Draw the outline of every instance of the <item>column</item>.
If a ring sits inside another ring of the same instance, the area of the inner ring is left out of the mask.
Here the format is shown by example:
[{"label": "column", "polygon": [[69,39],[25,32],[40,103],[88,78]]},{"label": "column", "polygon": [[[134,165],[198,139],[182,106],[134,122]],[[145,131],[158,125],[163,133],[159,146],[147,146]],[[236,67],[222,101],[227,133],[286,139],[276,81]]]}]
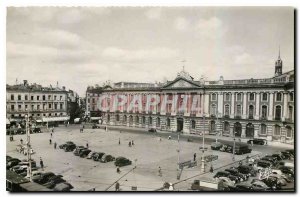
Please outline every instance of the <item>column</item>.
[{"label": "column", "polygon": [[246,124],[245,123],[241,123],[242,127],[241,138],[245,138],[246,136]]},{"label": "column", "polygon": [[234,123],[231,123],[230,126],[230,136],[233,137],[234,137]]},{"label": "column", "polygon": [[[199,97],[200,97],[200,101],[199,105],[200,109],[200,113],[198,110],[196,113],[196,117],[200,117],[201,116],[202,117],[204,113],[203,114],[204,108],[204,101],[203,97],[204,99],[204,94],[199,93],[198,95],[197,93],[195,97]],[[193,98],[195,99],[197,98],[195,98]]]},{"label": "column", "polygon": [[258,133],[260,126],[259,124],[254,124],[254,138],[258,138],[258,136],[259,138]]},{"label": "column", "polygon": [[273,107],[274,109],[273,104],[273,98],[274,92],[270,92],[269,97],[269,107],[268,105],[269,109],[268,107],[269,111],[268,120],[273,120]]},{"label": "column", "polygon": [[231,92],[231,107],[230,118],[234,118],[234,101],[235,93],[233,92]]},{"label": "column", "polygon": [[173,93],[172,104],[171,111],[171,115],[176,115],[177,110],[176,109],[176,105],[177,103],[175,97],[178,95],[175,93]]},{"label": "column", "polygon": [[288,95],[285,91],[284,95],[283,100],[284,98],[283,111],[283,119],[282,120],[284,121],[289,118],[288,115]]},{"label": "column", "polygon": [[206,115],[208,118],[209,114],[209,94],[205,93],[207,94],[204,94],[204,108],[203,115]]},{"label": "column", "polygon": [[[218,109],[217,114],[218,112],[217,117],[221,118],[223,114],[223,92],[220,92],[218,95]],[[220,112],[220,116],[219,114]]]},{"label": "column", "polygon": [[260,97],[260,92],[256,92],[255,95],[256,93],[255,106],[255,114],[254,119],[259,120],[259,113],[260,109],[259,105]]},{"label": "column", "polygon": [[[160,114],[162,115],[166,115],[166,102],[165,104],[164,100],[166,96],[166,93],[162,93],[161,95],[161,99],[160,104],[161,102],[160,106],[161,109],[160,109]],[[163,109],[165,110],[161,110],[162,109]]]},{"label": "column", "polygon": [[243,92],[243,111],[242,118],[245,119],[247,118],[247,92]]}]

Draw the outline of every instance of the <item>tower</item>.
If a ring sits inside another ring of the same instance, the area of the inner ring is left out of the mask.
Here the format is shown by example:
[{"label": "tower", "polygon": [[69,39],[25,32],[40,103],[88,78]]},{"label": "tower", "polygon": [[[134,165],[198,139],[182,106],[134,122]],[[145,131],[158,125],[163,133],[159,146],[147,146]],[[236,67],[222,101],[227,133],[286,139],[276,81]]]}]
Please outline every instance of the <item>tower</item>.
[{"label": "tower", "polygon": [[282,73],[282,61],[280,57],[280,46],[279,48],[279,55],[277,61],[275,63],[275,76],[280,76]]}]

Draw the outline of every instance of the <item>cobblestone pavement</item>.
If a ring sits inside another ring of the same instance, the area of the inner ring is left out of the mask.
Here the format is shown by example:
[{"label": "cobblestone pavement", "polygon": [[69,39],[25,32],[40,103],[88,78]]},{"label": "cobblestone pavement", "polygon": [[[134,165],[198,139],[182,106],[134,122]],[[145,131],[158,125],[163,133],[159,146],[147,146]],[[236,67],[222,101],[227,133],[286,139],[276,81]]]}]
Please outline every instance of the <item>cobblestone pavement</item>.
[{"label": "cobblestone pavement", "polygon": [[[32,156],[36,161],[39,166],[39,157],[43,158],[45,167],[45,171],[51,171],[57,174],[63,175],[66,180],[74,186],[74,191],[85,191],[94,188],[98,191],[108,190],[112,192],[115,188],[113,183],[137,165],[137,168],[119,180],[121,190],[131,190],[131,186],[136,186],[138,191],[152,191],[162,187],[164,182],[169,182],[173,183],[177,182],[177,169],[178,155],[177,150],[180,145],[180,162],[194,159],[192,154],[197,153],[197,162],[200,164],[201,156],[200,145],[200,139],[196,138],[193,142],[187,142],[186,137],[182,136],[179,143],[175,140],[176,134],[170,134],[174,135],[173,140],[167,140],[168,134],[161,133],[155,134],[140,130],[134,131],[130,131],[123,128],[121,133],[119,130],[110,128],[107,132],[103,129],[94,129],[86,128],[83,133],[79,133],[79,125],[71,125],[68,127],[59,127],[55,129],[52,140],[52,145],[49,144],[50,134],[49,132],[31,135],[31,144],[36,153]],[[116,156],[124,156],[133,161],[132,165],[121,168],[121,174],[117,173],[113,162],[105,163],[97,162],[76,156],[71,152],[65,152],[60,149],[54,149],[53,143],[55,142],[59,145],[67,141],[72,141],[77,145],[81,145],[85,146],[87,142],[91,150],[104,152]],[[9,135],[7,139],[6,151],[8,155],[22,159],[27,157],[16,151],[16,145],[20,143],[20,139],[26,140],[26,135],[16,135],[13,142],[9,142]],[[223,153],[216,151],[213,152],[209,149],[205,154],[211,154],[218,155],[219,159],[213,163],[214,169],[219,167],[232,163],[232,155],[228,153]],[[200,165],[192,168],[184,169],[181,175],[181,180],[200,174]],[[252,155],[269,152],[275,148],[263,147],[255,148],[254,145]],[[180,184],[177,189],[184,188],[190,188],[190,184],[194,179],[190,179]],[[246,155],[236,156],[236,161],[244,159]],[[130,140],[134,140],[134,146],[129,148],[128,144]],[[162,176],[159,176],[158,170],[160,166],[162,170]],[[212,142],[208,138],[207,145]],[[207,176],[213,176],[209,172]],[[120,137],[121,145],[118,144]],[[162,140],[158,140],[161,136]]]}]

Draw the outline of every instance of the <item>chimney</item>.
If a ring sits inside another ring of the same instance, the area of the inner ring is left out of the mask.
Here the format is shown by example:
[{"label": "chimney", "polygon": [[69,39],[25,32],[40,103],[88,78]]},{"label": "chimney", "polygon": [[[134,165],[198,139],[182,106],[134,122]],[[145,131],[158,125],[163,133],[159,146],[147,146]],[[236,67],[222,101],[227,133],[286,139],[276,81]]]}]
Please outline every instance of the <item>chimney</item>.
[{"label": "chimney", "polygon": [[62,86],[62,88],[65,92],[65,86]]},{"label": "chimney", "polygon": [[23,80],[24,86],[27,86],[28,85],[28,81],[27,80]]}]

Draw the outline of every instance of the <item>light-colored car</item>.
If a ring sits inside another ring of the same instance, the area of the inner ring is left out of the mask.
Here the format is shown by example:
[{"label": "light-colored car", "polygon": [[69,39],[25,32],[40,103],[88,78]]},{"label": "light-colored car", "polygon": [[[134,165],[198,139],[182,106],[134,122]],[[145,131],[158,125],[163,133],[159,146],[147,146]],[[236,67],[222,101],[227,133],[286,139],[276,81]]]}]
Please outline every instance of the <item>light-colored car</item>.
[{"label": "light-colored car", "polygon": [[86,158],[88,159],[92,159],[92,157],[96,152],[95,151],[91,151]]},{"label": "light-colored car", "polygon": [[223,185],[227,187],[230,186],[234,186],[235,183],[236,182],[231,180],[227,177],[221,177],[217,178],[218,183],[219,182],[223,182]]},{"label": "light-colored car", "polygon": [[277,175],[284,179],[288,182],[291,182],[292,181],[292,177],[288,176],[288,175],[281,172],[281,170],[275,169],[273,169],[272,172],[272,174]]},{"label": "light-colored car", "polygon": [[275,174],[270,174],[269,177],[276,177],[279,183],[283,186],[287,185],[287,181],[279,175]]}]

